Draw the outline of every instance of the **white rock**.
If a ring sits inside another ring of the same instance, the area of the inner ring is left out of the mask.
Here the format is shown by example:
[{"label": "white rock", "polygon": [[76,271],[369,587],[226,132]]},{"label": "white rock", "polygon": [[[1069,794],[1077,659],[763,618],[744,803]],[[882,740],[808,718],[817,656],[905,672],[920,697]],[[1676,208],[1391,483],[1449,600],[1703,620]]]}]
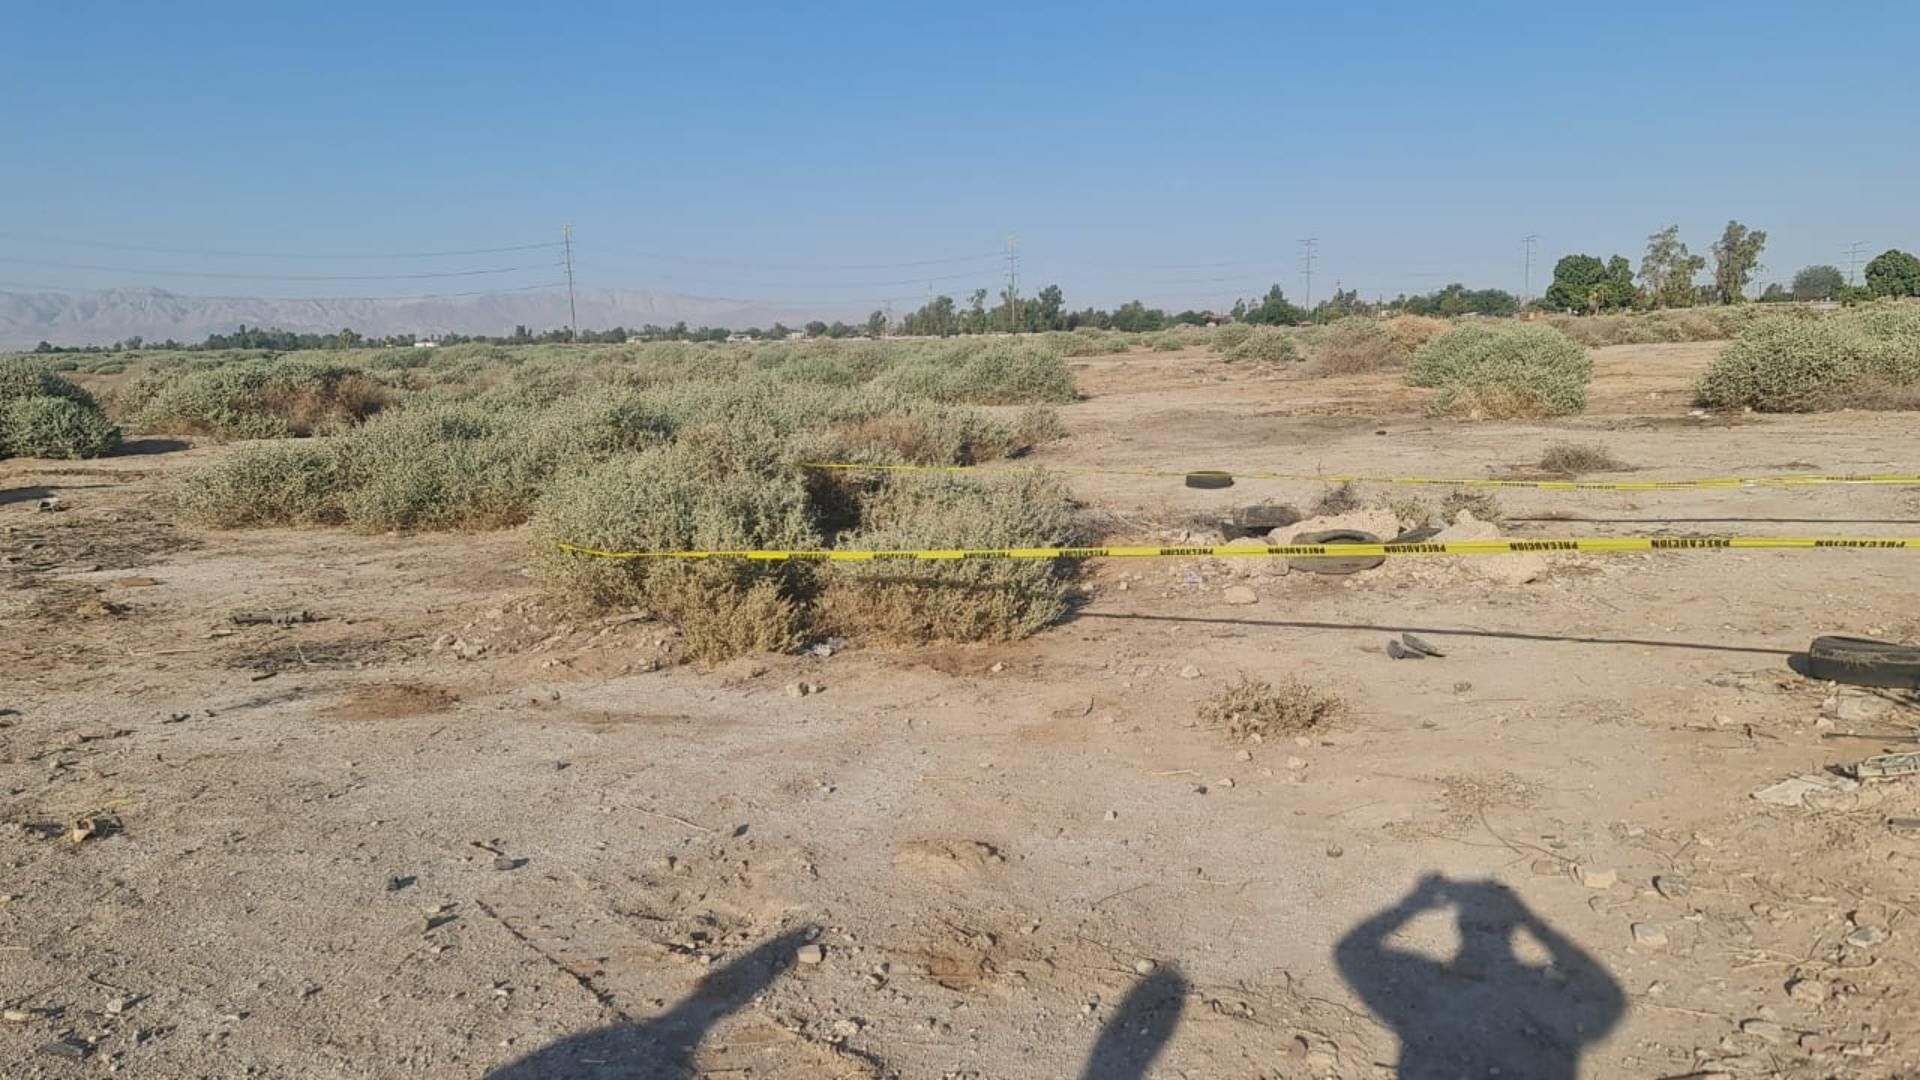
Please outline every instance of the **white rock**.
[{"label": "white rock", "polygon": [[[1505,585],[1520,585],[1535,581],[1546,573],[1548,565],[1544,556],[1532,553],[1466,557],[1464,561],[1473,573],[1486,580]],[[1443,529],[1432,540],[1437,543],[1503,539],[1496,525],[1478,520],[1468,511],[1462,510],[1457,516],[1455,523]]]},{"label": "white rock", "polygon": [[1245,586],[1230,586],[1222,591],[1221,597],[1223,602],[1230,605],[1242,606],[1258,603],[1258,594],[1252,588]]}]

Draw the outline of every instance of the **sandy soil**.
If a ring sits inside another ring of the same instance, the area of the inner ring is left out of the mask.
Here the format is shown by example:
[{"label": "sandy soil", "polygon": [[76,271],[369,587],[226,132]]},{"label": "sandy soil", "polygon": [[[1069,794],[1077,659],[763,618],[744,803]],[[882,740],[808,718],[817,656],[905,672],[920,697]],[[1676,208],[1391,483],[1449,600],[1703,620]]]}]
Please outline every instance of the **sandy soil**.
[{"label": "sandy soil", "polygon": [[[1401,563],[1345,578],[1195,560],[1099,564],[1071,621],[1018,645],[754,657],[707,670],[675,663],[672,630],[640,619],[579,619],[548,608],[525,571],[525,537],[202,531],[175,522],[166,495],[179,475],[225,450],[201,446],[86,463],[0,461],[0,1054],[9,1076],[288,1077],[1433,1077],[1442,1076],[1910,1076],[1919,1061],[1913,871],[1920,835],[1887,822],[1920,814],[1920,787],[1881,783],[1807,809],[1766,806],[1750,794],[1782,779],[1910,746],[1911,702],[1830,692],[1791,673],[1787,658],[1817,633],[1920,634],[1911,554],[1736,552],[1556,559],[1538,581],[1506,585],[1461,562]],[[1062,411],[1074,437],[1038,455],[1048,465],[1484,475],[1531,461],[1555,438],[1600,442],[1644,476],[1920,468],[1920,433],[1909,414],[1692,419],[1684,391],[1713,346],[1601,349],[1592,413],[1552,425],[1434,423],[1390,376],[1317,381],[1263,376],[1197,356],[1137,354],[1077,362],[1087,400]],[[1501,495],[1515,532],[1531,536],[1723,533],[1920,535],[1920,492],[1897,487]],[[1346,699],[1347,714],[1311,734],[1242,745],[1195,721],[1199,701],[1241,676],[1306,678]],[[1188,519],[1263,499],[1311,502],[1318,485],[1250,482],[1214,493],[1146,479],[1075,476],[1076,491],[1134,537],[1177,537]],[[1404,630],[1445,648],[1445,659],[1390,661],[1382,646]],[[233,615],[303,613],[310,621],[235,625]]]}]

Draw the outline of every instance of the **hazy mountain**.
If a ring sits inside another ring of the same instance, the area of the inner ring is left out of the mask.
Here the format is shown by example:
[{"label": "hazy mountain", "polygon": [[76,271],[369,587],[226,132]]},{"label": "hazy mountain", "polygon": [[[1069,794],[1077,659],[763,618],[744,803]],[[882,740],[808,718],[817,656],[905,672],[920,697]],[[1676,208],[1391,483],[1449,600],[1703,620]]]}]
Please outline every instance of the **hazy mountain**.
[{"label": "hazy mountain", "polygon": [[[280,299],[189,296],[153,289],[119,289],[94,292],[64,293],[0,292],[0,346],[29,347],[42,340],[61,345],[108,344],[137,335],[151,341],[199,342],[212,332],[231,332],[241,325],[323,334],[349,328],[368,335],[460,333],[503,336],[522,324],[537,332],[568,325],[568,300],[565,289],[424,299]],[[686,322],[691,326],[764,327],[778,320],[796,326],[817,314],[762,303],[612,289],[588,289],[577,292],[579,326],[584,330]],[[820,318],[855,318],[848,312],[820,314]]]}]

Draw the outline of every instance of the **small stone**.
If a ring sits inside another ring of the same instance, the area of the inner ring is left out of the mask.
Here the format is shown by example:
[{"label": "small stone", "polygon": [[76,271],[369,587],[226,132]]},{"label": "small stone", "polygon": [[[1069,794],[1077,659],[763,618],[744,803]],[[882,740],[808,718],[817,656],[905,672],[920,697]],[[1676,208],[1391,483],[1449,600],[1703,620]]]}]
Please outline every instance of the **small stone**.
[{"label": "small stone", "polygon": [[1541,858],[1533,861],[1530,865],[1530,869],[1533,874],[1543,877],[1553,877],[1562,875],[1565,871],[1564,864],[1560,860],[1549,858]]},{"label": "small stone", "polygon": [[1653,880],[1654,889],[1662,896],[1669,899],[1677,899],[1686,897],[1691,893],[1691,887],[1689,881],[1683,877],[1675,875],[1658,875]]},{"label": "small stone", "polygon": [[1790,998],[1808,1004],[1817,1005],[1825,1003],[1830,997],[1830,987],[1826,982],[1813,978],[1796,978],[1787,985],[1787,992]]},{"label": "small stone", "polygon": [[1230,586],[1222,591],[1221,596],[1222,601],[1228,605],[1243,606],[1258,603],[1258,595],[1252,588],[1245,586]]},{"label": "small stone", "polygon": [[1770,1043],[1782,1043],[1787,1041],[1789,1033],[1785,1027],[1774,1022],[1756,1018],[1743,1021],[1740,1026],[1742,1033],[1758,1038]]},{"label": "small stone", "polygon": [[1869,948],[1884,942],[1889,936],[1886,930],[1877,926],[1860,926],[1847,935],[1844,940],[1847,945],[1859,948]]},{"label": "small stone", "polygon": [[1614,869],[1586,864],[1577,864],[1574,869],[1575,877],[1581,884],[1590,889],[1603,890],[1613,887],[1618,882],[1618,873]]},{"label": "small stone", "polygon": [[1140,959],[1132,966],[1137,975],[1146,976],[1152,974],[1156,967],[1156,963],[1150,959]]},{"label": "small stone", "polygon": [[798,963],[806,965],[818,965],[824,961],[825,953],[823,946],[816,944],[809,944],[801,947],[796,951],[795,958]]},{"label": "small stone", "polygon": [[1344,848],[1337,844],[1329,844],[1325,849],[1326,855],[1331,858],[1339,858],[1343,856]]},{"label": "small stone", "polygon": [[1242,749],[1235,754],[1235,760],[1241,762],[1249,762],[1253,759],[1250,751]]},{"label": "small stone", "polygon": [[1188,665],[1183,667],[1179,673],[1181,678],[1190,680],[1200,678],[1202,674],[1201,670],[1197,667],[1192,665]]},{"label": "small stone", "polygon": [[803,682],[786,684],[785,693],[791,698],[801,698],[807,696],[812,690],[810,684]]},{"label": "small stone", "polygon": [[1116,821],[1118,817],[1117,811],[1110,809],[1104,813],[1104,820],[1109,822]]},{"label": "small stone", "polygon": [[1231,789],[1235,786],[1234,781],[1231,777],[1223,777],[1216,782],[1217,786],[1227,789]]},{"label": "small stone", "polygon": [[497,871],[511,871],[522,865],[522,861],[506,855],[496,855],[492,862],[493,869]]},{"label": "small stone", "polygon": [[1811,1054],[1820,1054],[1830,1049],[1832,1044],[1828,1038],[1817,1033],[1805,1033],[1798,1039],[1798,1046],[1805,1052]]},{"label": "small stone", "polygon": [[117,1016],[123,1013],[128,1006],[128,1001],[124,998],[120,997],[116,997],[109,1000],[105,1003],[105,1010],[108,1014]]},{"label": "small stone", "polygon": [[93,1049],[90,1044],[74,1038],[65,1038],[42,1044],[36,1051],[40,1054],[72,1060],[80,1060],[89,1056]]},{"label": "small stone", "polygon": [[989,669],[990,673],[997,674],[1006,671],[1006,664],[1003,662],[995,662]]},{"label": "small stone", "polygon": [[1193,784],[1190,788],[1194,794],[1203,796],[1208,793],[1208,789],[1206,785],[1202,784]]},{"label": "small stone", "polygon": [[1631,925],[1631,933],[1635,943],[1651,948],[1664,948],[1668,942],[1668,936],[1664,928],[1655,924],[1643,923],[1635,923]]},{"label": "small stone", "polygon": [[27,1023],[33,1019],[33,1015],[30,1011],[21,1009],[7,1009],[0,1013],[0,1020],[10,1023]]},{"label": "small stone", "polygon": [[1287,769],[1295,771],[1306,769],[1309,763],[1304,759],[1297,756],[1289,756],[1286,760],[1285,765]]}]

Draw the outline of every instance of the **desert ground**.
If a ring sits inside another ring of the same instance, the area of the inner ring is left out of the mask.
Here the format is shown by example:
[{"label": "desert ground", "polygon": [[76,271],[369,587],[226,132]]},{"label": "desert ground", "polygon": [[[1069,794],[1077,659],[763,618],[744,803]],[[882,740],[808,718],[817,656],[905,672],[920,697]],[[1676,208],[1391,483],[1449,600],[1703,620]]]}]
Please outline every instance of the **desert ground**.
[{"label": "desert ground", "polygon": [[[1752,798],[1770,784],[1913,746],[1913,700],[1809,682],[1787,664],[1817,633],[1920,637],[1914,553],[1726,551],[1550,558],[1530,582],[1485,560],[1404,560],[1343,577],[1212,558],[1099,562],[1066,621],[1021,643],[759,655],[711,667],[675,662],[673,629],[635,616],[582,619],[549,603],[529,574],[525,532],[368,536],[328,530],[207,531],[182,523],[168,501],[181,475],[232,446],[149,441],[97,462],[0,461],[0,1056],[9,1077],[552,1077],[1259,1078],[1501,1075],[1547,1077],[1897,1077],[1920,1071],[1914,870],[1920,785],[1890,781],[1790,808]],[[1690,416],[1689,388],[1717,343],[1599,349],[1589,412],[1555,423],[1432,421],[1396,377],[1279,378],[1188,351],[1073,360],[1085,399],[1059,410],[1071,436],[1007,467],[1148,468],[1488,477],[1528,464],[1557,439],[1599,443],[1642,477],[1917,470],[1920,436],[1910,413]],[[1500,491],[1509,535],[1532,537],[1727,534],[1920,536],[1920,488],[1836,486],[1657,492]],[[1310,505],[1323,484],[1250,481],[1216,492],[1151,478],[1069,473],[1077,498],[1108,515],[1115,540],[1200,540],[1206,519],[1263,499]],[[1344,712],[1302,735],[1242,744],[1198,719],[1202,701],[1242,677],[1303,679],[1345,700]],[[1384,644],[1407,631],[1444,650],[1442,658],[1390,660]],[[1364,494],[1437,498],[1445,489],[1363,487]]]}]

